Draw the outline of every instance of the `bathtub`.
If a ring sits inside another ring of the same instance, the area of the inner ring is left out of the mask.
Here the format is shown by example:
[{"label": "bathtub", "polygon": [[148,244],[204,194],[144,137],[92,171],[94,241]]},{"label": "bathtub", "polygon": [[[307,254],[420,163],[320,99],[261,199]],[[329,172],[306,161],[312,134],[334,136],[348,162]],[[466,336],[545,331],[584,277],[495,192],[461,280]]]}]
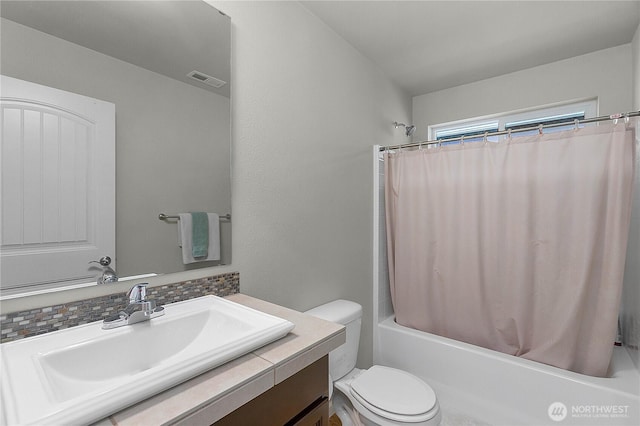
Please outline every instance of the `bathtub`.
[{"label": "bathtub", "polygon": [[596,378],[580,374],[404,327],[396,324],[392,316],[378,323],[376,332],[377,338],[374,362],[378,364],[399,368],[417,375],[430,384],[436,392],[444,413],[466,419],[474,419],[471,423],[509,426],[522,425],[640,425],[640,376],[625,348],[616,346],[610,368],[610,378]]}]

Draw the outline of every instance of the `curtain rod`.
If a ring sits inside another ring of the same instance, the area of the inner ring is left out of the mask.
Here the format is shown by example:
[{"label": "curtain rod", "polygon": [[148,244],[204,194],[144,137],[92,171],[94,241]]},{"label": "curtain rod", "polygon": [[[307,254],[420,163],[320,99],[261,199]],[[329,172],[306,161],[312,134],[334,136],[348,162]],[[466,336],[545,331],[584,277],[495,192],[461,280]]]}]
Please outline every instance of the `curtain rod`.
[{"label": "curtain rod", "polygon": [[[539,130],[541,133],[544,128],[549,128],[568,125],[566,124],[573,124],[577,125],[612,120],[624,119],[626,120],[632,117],[636,117],[640,116],[640,111],[634,111],[630,112],[614,114],[606,116],[601,116],[593,118],[578,120],[569,120],[561,122],[549,124],[541,124],[537,126],[509,130],[490,132],[472,136],[475,137],[483,136],[484,137],[506,135],[513,133],[535,130]],[[390,146],[383,146],[379,148],[379,151],[384,151],[403,148],[419,147],[425,145],[439,144],[459,140],[463,140],[466,136],[459,136],[457,137],[447,138],[435,141],[429,141],[415,142]]]}]

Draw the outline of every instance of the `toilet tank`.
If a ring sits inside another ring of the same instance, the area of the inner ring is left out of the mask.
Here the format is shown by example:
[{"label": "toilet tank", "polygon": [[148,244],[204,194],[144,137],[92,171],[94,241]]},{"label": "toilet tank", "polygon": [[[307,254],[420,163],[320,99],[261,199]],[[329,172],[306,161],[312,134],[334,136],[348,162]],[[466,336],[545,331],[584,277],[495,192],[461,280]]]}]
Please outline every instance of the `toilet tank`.
[{"label": "toilet tank", "polygon": [[329,370],[332,380],[337,380],[342,377],[355,368],[357,357],[361,327],[362,307],[357,303],[345,300],[337,300],[317,307],[305,312],[310,315],[329,321],[344,325],[346,328],[346,342],[329,353]]}]

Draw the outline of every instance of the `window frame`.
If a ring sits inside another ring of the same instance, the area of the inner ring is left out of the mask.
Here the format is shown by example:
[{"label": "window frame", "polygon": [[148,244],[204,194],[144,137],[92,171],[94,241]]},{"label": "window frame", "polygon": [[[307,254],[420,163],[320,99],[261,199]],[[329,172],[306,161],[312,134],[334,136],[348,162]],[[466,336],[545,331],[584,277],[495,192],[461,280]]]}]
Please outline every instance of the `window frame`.
[{"label": "window frame", "polygon": [[[485,134],[474,130],[486,128],[488,133],[492,131],[504,131],[507,124],[518,124],[525,123],[530,127],[536,126],[541,122],[560,117],[568,117],[580,113],[584,114],[584,118],[592,118],[598,115],[598,98],[588,98],[588,99],[576,100],[563,103],[541,106],[532,108],[501,113],[487,116],[470,118],[432,125],[428,125],[428,140],[431,141],[465,135],[465,143],[479,141],[485,138],[477,136]],[[507,135],[490,137],[486,139],[491,142],[497,142],[506,138]],[[546,129],[547,132],[564,130],[564,126]],[[441,145],[460,144],[459,139],[443,143]],[[525,136],[527,132],[518,132],[514,131],[513,136]]]}]

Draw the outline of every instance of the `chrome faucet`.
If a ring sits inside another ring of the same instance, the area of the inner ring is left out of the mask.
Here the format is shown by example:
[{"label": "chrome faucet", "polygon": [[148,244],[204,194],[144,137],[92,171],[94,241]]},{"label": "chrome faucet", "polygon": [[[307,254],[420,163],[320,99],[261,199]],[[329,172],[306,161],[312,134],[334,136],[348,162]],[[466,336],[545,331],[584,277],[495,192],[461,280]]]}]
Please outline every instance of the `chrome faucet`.
[{"label": "chrome faucet", "polygon": [[126,294],[129,300],[128,306],[117,314],[104,319],[102,329],[110,329],[145,321],[164,315],[164,306],[157,307],[155,300],[146,300],[146,287],[149,283],[142,283],[134,285]]},{"label": "chrome faucet", "polygon": [[101,276],[97,280],[97,284],[103,284],[110,283],[118,281],[118,277],[114,269],[110,267],[111,259],[109,256],[105,256],[96,261],[90,261],[89,264],[94,263],[98,263],[103,267],[103,271]]}]

